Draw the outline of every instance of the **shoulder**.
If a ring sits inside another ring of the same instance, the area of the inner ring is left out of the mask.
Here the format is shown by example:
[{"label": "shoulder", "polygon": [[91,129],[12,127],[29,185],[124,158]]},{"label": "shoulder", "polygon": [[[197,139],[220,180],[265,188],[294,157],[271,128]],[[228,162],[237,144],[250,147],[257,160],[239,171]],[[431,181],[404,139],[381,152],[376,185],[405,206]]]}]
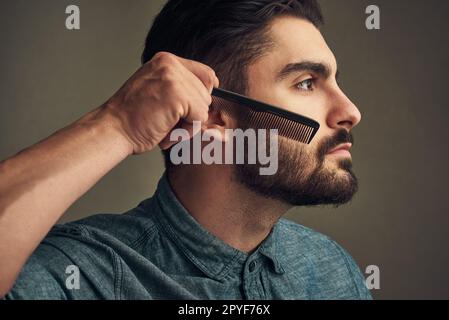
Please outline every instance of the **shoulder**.
[{"label": "shoulder", "polygon": [[84,249],[86,246],[93,245],[97,247],[113,247],[121,245],[133,248],[137,244],[152,237],[157,232],[155,216],[153,211],[156,210],[153,197],[141,202],[138,206],[123,213],[101,213],[89,216],[79,220],[56,225],[50,230],[43,243],[50,242],[55,245],[63,245],[67,248],[71,242],[78,248]]},{"label": "shoulder", "polygon": [[54,227],[48,235],[51,236],[59,234],[70,233],[93,240],[97,240],[103,243],[118,242],[131,247],[145,238],[151,237],[153,233],[157,232],[155,220],[151,212],[147,211],[140,205],[122,214],[103,213],[95,215],[76,221]]},{"label": "shoulder", "polygon": [[336,242],[326,235],[287,219],[279,219],[279,225],[281,241],[292,246],[287,246],[287,249],[297,250],[297,245],[300,244],[304,251],[310,251],[318,253],[325,252],[340,255],[346,255],[346,252]]},{"label": "shoulder", "polygon": [[[129,255],[138,254],[139,249],[155,235],[155,223],[148,211],[139,206],[123,214],[97,214],[81,220],[54,226],[30,257],[21,272],[13,288],[6,298],[13,299],[70,299],[81,297],[88,299],[93,298],[114,298],[116,293],[115,282],[120,272],[121,264],[118,254]],[[80,272],[81,290],[67,290],[65,283],[71,266],[76,266]]]},{"label": "shoulder", "polygon": [[301,270],[313,279],[316,287],[320,287],[324,293],[327,287],[330,291],[339,292],[345,297],[366,299],[370,299],[371,297],[365,285],[365,280],[357,264],[348,252],[334,240],[327,236],[307,227],[286,219],[279,220],[279,242],[285,259],[291,270]]}]

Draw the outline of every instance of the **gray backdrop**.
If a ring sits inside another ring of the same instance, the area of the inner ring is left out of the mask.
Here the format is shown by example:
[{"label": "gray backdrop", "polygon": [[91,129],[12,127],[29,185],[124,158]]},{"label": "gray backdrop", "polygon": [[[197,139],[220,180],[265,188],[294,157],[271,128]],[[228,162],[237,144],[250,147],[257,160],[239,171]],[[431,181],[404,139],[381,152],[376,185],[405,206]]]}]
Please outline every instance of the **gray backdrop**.
[{"label": "gray backdrop", "polygon": [[[338,208],[299,208],[290,212],[287,217],[331,236],[352,254],[362,269],[373,264],[381,268],[381,290],[373,290],[374,297],[386,299],[449,298],[449,254],[446,248],[449,224],[447,195],[448,161],[447,139],[448,135],[447,70],[449,51],[447,38],[449,2],[441,0],[420,1],[400,0],[321,0],[327,24],[323,31],[339,62],[342,87],[362,111],[363,120],[355,130],[356,143],[353,153],[356,172],[360,180],[360,191],[349,205]],[[159,0],[105,0],[87,1],[43,0],[37,1],[1,0],[0,25],[0,160],[45,137],[103,103],[138,67],[144,39],[153,18],[165,1]],[[128,159],[109,174],[71,208],[63,218],[62,222],[101,212],[122,212],[151,195],[163,170],[162,158],[158,150],[148,154]],[[65,7],[70,4],[78,4],[81,10],[81,31],[68,31],[65,27]],[[381,9],[381,31],[368,31],[365,27],[365,7],[376,3]]]}]

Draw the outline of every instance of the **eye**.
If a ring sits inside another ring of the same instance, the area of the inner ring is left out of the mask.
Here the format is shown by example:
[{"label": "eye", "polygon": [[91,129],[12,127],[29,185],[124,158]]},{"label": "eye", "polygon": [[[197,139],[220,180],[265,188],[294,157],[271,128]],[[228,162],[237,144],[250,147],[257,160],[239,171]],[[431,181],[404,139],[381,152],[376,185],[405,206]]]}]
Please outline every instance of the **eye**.
[{"label": "eye", "polygon": [[309,79],[304,80],[300,82],[296,85],[297,88],[304,91],[312,91],[314,86],[315,81],[313,78],[309,78]]}]

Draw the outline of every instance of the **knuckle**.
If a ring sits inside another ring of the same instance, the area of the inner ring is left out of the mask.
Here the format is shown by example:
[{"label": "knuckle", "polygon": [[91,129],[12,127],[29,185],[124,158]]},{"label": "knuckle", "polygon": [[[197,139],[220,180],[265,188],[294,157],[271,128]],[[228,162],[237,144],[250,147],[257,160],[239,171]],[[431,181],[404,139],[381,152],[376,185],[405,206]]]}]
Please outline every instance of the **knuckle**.
[{"label": "knuckle", "polygon": [[165,64],[167,65],[161,65],[159,69],[161,79],[166,82],[174,82],[175,80],[176,73],[173,67],[174,66],[169,65]]},{"label": "knuckle", "polygon": [[208,79],[208,85],[212,86],[213,85],[215,81],[214,80],[215,78],[213,74],[209,74]]},{"label": "knuckle", "polygon": [[212,96],[209,94],[207,94],[206,99],[206,104],[207,104],[206,108],[208,108],[212,103]]},{"label": "knuckle", "polygon": [[173,60],[173,55],[171,53],[163,51],[159,51],[161,52],[158,52],[154,55],[153,60],[155,60],[159,62],[171,62],[169,61]]},{"label": "knuckle", "polygon": [[208,67],[208,75],[210,79],[212,82],[213,83],[216,77],[216,73],[215,72],[212,68]]},{"label": "knuckle", "polygon": [[217,82],[217,87],[219,87],[221,83],[219,78],[216,74],[215,79]]},{"label": "knuckle", "polygon": [[171,68],[175,66],[177,61],[177,60],[173,54],[166,52],[158,52],[154,57],[152,61],[154,65],[160,68]]},{"label": "knuckle", "polygon": [[210,71],[211,77],[213,80],[218,77],[217,76],[217,75],[214,69],[211,68],[210,70],[212,71]]},{"label": "knuckle", "polygon": [[207,76],[203,77],[203,81],[205,86],[208,90],[214,85],[214,81],[215,82],[213,77],[209,74]]},{"label": "knuckle", "polygon": [[184,118],[186,115],[186,104],[181,101],[177,101],[172,104],[173,105],[173,109],[178,118]]},{"label": "knuckle", "polygon": [[206,65],[204,65],[206,69],[206,70],[211,76],[215,74],[215,72],[210,66]]}]

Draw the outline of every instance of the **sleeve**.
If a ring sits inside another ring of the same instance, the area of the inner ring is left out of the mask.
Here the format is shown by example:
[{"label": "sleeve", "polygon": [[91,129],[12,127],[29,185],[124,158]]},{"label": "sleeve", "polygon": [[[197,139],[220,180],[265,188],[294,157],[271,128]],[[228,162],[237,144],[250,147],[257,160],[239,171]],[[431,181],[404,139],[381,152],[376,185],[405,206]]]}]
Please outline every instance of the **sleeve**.
[{"label": "sleeve", "polygon": [[10,292],[5,296],[5,300],[64,300],[66,297],[61,283],[49,268],[46,267],[49,262],[53,260],[56,254],[55,249],[45,245],[40,245],[28,260],[23,268]]},{"label": "sleeve", "polygon": [[80,226],[73,224],[55,226],[30,257],[23,268],[10,292],[6,295],[4,299],[45,300],[83,300],[116,299],[118,281],[115,274],[119,268],[112,250],[106,245],[91,237],[89,231]]}]

